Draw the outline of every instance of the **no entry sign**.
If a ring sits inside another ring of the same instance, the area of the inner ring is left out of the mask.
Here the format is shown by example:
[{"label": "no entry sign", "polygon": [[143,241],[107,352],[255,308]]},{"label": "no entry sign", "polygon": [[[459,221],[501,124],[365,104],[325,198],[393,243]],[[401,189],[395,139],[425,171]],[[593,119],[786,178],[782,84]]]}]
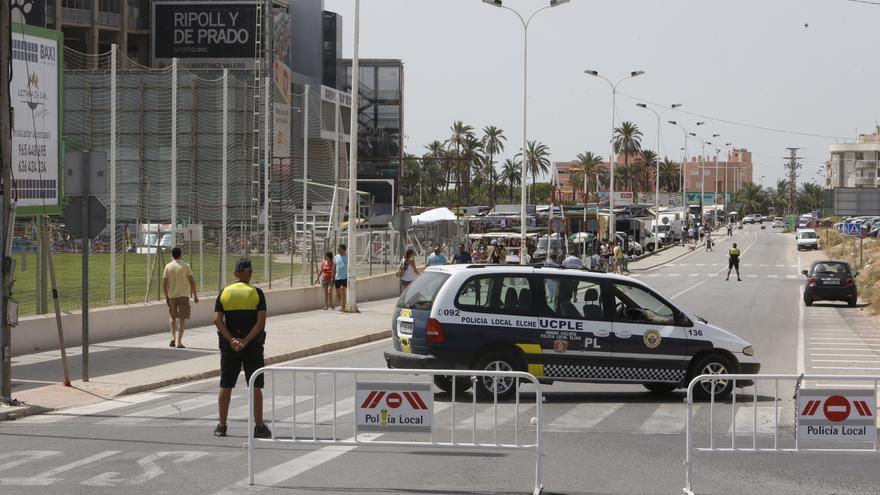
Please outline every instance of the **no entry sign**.
[{"label": "no entry sign", "polygon": [[431,432],[432,426],[433,394],[430,383],[357,382],[355,401],[357,406],[356,421],[358,431],[365,432]]},{"label": "no entry sign", "polygon": [[877,409],[877,401],[873,390],[848,390],[844,389],[826,390],[800,389],[798,393],[797,405],[798,409],[798,436],[800,441],[817,442],[874,442],[877,431],[876,423]]}]

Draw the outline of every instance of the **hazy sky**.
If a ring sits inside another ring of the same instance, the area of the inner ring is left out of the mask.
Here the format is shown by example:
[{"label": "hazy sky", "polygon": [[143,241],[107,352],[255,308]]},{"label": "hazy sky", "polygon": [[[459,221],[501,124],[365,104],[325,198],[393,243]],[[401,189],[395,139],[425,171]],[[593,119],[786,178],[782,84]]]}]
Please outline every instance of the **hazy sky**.
[{"label": "hazy sky", "polygon": [[[700,119],[708,122],[694,131],[706,138],[715,132],[722,135],[716,141],[750,149],[754,154],[756,183],[763,174],[765,186],[784,176],[783,157],[786,147],[802,147],[803,178],[811,180],[829,157],[828,145],[872,130],[880,118],[880,6],[842,0],[573,0],[569,3],[537,14],[529,28],[529,139],[541,140],[551,148],[553,161],[573,160],[577,153],[588,150],[609,156],[611,91],[606,82],[582,73],[588,67],[615,81],[636,68],[647,74],[622,83],[619,92],[664,104],[683,103],[681,110],[705,116],[670,111],[663,117],[661,153],[680,160],[683,132],[664,122],[673,119],[690,126]],[[428,141],[448,138],[451,122],[459,119],[479,129],[488,124],[500,126],[508,137],[506,156],[513,156],[521,142],[522,26],[513,13],[484,4],[481,0],[361,0],[361,57],[403,59],[405,66],[405,151],[421,155]],[[644,132],[644,146],[656,148],[656,116],[635,106],[636,100],[617,94],[617,119],[635,121]],[[325,8],[344,15],[344,56],[351,57],[354,0],[325,0]],[[505,0],[505,4],[526,16],[550,0]],[[823,136],[815,137],[770,131],[727,123],[722,120]],[[697,140],[688,140],[689,153],[699,153]]]}]

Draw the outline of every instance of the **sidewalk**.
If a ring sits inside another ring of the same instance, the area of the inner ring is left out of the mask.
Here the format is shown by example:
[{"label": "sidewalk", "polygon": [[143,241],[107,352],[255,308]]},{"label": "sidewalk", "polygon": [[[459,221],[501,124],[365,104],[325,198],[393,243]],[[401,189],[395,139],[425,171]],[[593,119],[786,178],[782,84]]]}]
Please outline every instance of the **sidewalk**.
[{"label": "sidewalk", "polygon": [[[146,391],[170,385],[219,375],[218,339],[215,327],[205,326],[186,330],[183,339],[185,349],[169,348],[170,331],[152,335],[97,344],[90,347],[90,382],[73,379],[81,377],[81,357],[79,348],[67,350],[72,387],[64,387],[60,352],[52,351],[14,357],[12,362],[13,398],[21,402],[21,406],[0,406],[0,421],[53,410],[110,400],[118,396]],[[360,314],[346,314],[329,310],[316,310],[269,317],[267,322],[266,361],[267,365],[383,339],[390,336],[390,316],[396,299],[359,303]],[[199,304],[211,304],[207,299]]]}]

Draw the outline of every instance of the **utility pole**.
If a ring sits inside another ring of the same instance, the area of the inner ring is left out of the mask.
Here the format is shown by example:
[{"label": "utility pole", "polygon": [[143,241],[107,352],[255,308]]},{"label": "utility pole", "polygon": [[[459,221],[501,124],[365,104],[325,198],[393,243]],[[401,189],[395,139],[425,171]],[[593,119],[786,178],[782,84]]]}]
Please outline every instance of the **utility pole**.
[{"label": "utility pole", "polygon": [[0,403],[11,403],[11,328],[8,320],[7,309],[11,297],[12,259],[8,254],[11,247],[7,245],[12,239],[11,233],[12,204],[10,179],[12,164],[11,144],[12,112],[10,89],[10,73],[8,69],[11,65],[11,9],[5,1],[0,11],[0,73],[0,278],[0,330]]},{"label": "utility pole", "polygon": [[798,169],[802,168],[802,164],[797,161],[803,158],[797,156],[797,151],[801,148],[794,148],[790,147],[786,148],[789,152],[789,156],[784,158],[790,161],[785,165],[788,172],[789,192],[788,210],[789,214],[795,214],[797,211],[797,187]]}]

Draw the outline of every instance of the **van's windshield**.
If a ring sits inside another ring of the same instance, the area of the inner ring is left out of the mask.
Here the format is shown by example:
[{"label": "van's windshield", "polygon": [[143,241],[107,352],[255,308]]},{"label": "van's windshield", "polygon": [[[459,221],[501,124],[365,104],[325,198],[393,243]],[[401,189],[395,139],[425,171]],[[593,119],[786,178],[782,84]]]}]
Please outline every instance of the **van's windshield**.
[{"label": "van's windshield", "polygon": [[401,308],[423,310],[430,310],[439,290],[449,277],[446,273],[426,271],[421,274],[401,295],[398,300],[397,307]]}]

